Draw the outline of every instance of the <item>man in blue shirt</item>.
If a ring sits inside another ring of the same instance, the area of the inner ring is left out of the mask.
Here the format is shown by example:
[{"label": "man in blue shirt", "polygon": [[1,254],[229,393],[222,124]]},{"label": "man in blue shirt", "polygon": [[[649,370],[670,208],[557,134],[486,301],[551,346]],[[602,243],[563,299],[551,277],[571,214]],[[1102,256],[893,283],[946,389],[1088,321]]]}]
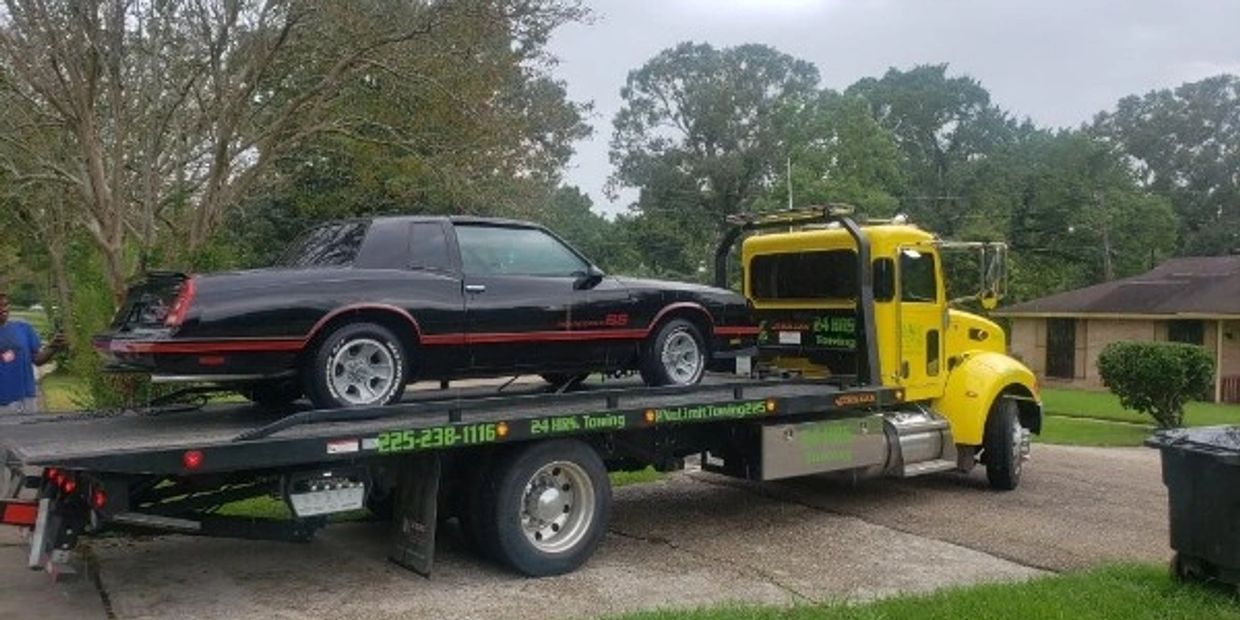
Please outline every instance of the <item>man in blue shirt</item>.
[{"label": "man in blue shirt", "polygon": [[0,416],[8,414],[33,413],[37,410],[37,387],[34,374],[34,366],[46,364],[56,353],[64,348],[63,335],[57,334],[45,349],[36,332],[28,323],[9,319],[9,301],[6,293],[0,289]]}]

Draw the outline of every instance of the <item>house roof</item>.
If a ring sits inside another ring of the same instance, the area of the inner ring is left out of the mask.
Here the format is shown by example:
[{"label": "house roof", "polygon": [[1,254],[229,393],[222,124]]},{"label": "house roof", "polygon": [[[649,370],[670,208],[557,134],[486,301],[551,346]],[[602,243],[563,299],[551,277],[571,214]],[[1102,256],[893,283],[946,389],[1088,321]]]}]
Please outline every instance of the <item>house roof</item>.
[{"label": "house roof", "polygon": [[1240,255],[1212,257],[1189,257],[1172,259],[1143,274],[1064,292],[1002,308],[994,313],[1001,316],[1099,314],[1112,315],[1181,315],[1240,316]]}]

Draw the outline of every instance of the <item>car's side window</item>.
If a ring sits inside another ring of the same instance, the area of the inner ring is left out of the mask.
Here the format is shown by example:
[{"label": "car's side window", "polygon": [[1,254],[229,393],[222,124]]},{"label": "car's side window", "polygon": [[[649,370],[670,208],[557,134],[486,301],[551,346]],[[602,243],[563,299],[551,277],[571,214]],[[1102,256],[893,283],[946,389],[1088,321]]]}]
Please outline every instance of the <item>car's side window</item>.
[{"label": "car's side window", "polygon": [[415,222],[412,226],[411,235],[409,268],[417,270],[441,270],[446,271],[451,269],[451,264],[446,235],[443,225],[438,222]]},{"label": "car's side window", "polygon": [[556,238],[541,230],[532,228],[467,225],[457,225],[456,229],[464,272],[469,275],[499,275],[570,276],[586,271],[586,262]]}]

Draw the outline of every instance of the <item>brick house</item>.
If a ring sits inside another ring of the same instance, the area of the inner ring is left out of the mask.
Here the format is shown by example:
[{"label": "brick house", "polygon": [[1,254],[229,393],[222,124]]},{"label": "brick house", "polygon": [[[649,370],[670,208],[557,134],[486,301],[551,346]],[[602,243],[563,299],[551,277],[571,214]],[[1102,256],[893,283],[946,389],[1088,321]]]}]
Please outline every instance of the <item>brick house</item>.
[{"label": "brick house", "polygon": [[1121,340],[1176,341],[1201,345],[1216,361],[1215,402],[1240,402],[1240,255],[1215,257],[1174,258],[1143,274],[1061,293],[1005,307],[993,314],[1010,319],[1011,352],[1022,360],[1048,385],[1102,388],[1096,365],[1098,354],[1108,343]]}]

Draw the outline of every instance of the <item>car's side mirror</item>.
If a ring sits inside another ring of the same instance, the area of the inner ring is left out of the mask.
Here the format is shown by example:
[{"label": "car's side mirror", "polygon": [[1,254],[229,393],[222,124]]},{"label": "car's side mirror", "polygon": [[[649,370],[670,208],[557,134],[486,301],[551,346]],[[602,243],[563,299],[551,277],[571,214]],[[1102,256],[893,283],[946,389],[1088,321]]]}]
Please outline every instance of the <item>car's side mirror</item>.
[{"label": "car's side mirror", "polygon": [[591,264],[585,271],[577,273],[574,282],[574,290],[586,290],[591,289],[599,284],[602,280],[605,274],[600,269]]}]

